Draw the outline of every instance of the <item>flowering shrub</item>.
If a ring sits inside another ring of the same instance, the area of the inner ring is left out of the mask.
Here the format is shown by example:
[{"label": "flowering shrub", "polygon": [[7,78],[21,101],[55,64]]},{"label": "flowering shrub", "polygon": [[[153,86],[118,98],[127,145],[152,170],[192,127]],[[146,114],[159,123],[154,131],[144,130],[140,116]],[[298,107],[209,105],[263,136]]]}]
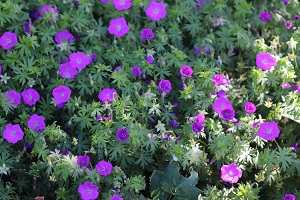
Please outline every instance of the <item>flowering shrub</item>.
[{"label": "flowering shrub", "polygon": [[300,199],[300,168],[299,149],[300,105],[299,56],[299,2],[295,0],[246,1],[222,0],[153,0],[43,0],[35,1],[9,0],[0,2],[0,134],[0,199],[112,199],[265,199]]}]

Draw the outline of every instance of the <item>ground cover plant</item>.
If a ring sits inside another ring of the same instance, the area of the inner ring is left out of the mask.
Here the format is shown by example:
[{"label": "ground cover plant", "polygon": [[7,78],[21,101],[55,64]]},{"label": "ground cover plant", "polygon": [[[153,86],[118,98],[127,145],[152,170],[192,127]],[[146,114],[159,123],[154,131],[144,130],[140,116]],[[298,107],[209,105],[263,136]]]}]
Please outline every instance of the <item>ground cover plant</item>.
[{"label": "ground cover plant", "polygon": [[161,199],[295,199],[300,197],[300,165],[298,143],[300,138],[299,59],[299,2],[295,0],[251,0],[95,0],[9,0],[0,2],[0,151],[0,199],[69,199],[112,199]]}]

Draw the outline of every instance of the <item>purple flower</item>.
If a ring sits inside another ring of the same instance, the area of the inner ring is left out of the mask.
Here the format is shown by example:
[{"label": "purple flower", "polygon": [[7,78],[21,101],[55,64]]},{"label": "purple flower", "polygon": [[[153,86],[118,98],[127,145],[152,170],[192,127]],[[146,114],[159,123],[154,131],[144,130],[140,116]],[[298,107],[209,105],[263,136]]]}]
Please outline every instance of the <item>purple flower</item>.
[{"label": "purple flower", "polygon": [[116,135],[117,140],[121,141],[122,142],[127,142],[130,135],[130,134],[129,130],[128,132],[126,128],[121,128],[123,129],[118,129]]},{"label": "purple flower", "polygon": [[189,66],[182,66],[180,69],[181,76],[183,77],[187,77],[191,78],[193,73],[193,69]]},{"label": "purple flower", "polygon": [[32,145],[28,142],[24,142],[23,144],[26,149],[32,149]]},{"label": "purple flower", "polygon": [[204,115],[201,114],[197,114],[196,118],[198,122],[202,123],[202,125],[205,121],[205,119]]},{"label": "purple flower", "polygon": [[155,60],[153,57],[154,56],[146,56],[145,60],[146,58],[146,60],[149,64],[153,64]]},{"label": "purple flower", "polygon": [[178,101],[174,101],[173,106],[175,108],[179,106],[179,102]]},{"label": "purple flower", "polygon": [[260,15],[260,20],[264,22],[267,22],[271,20],[271,14],[267,12],[261,12]]},{"label": "purple flower", "polygon": [[31,31],[31,27],[35,27],[33,23],[32,24],[31,20],[27,22],[23,25],[23,27],[24,31],[29,34],[30,34],[30,35],[34,33]]},{"label": "purple flower", "polygon": [[295,20],[298,20],[299,18],[298,14],[297,16],[296,14],[294,17]]},{"label": "purple flower", "polygon": [[101,3],[108,4],[110,0],[100,0]]},{"label": "purple flower", "polygon": [[226,91],[224,90],[220,90],[217,95],[217,97],[225,97],[226,95]]},{"label": "purple flower", "polygon": [[290,30],[290,29],[292,26],[292,24],[290,20],[288,20],[284,23],[286,24],[286,29],[289,30]]},{"label": "purple flower", "polygon": [[222,110],[221,114],[220,114],[224,121],[228,121],[233,119],[235,115],[235,111],[232,109],[230,108],[228,109],[229,108]]},{"label": "purple flower", "polygon": [[71,93],[71,91],[69,87],[64,85],[61,85],[53,89],[52,94],[54,98],[54,101],[59,104],[62,103],[66,102],[70,99]]},{"label": "purple flower", "polygon": [[295,151],[298,149],[298,143],[293,143],[289,146]]},{"label": "purple flower", "polygon": [[24,135],[24,134],[19,124],[14,125],[10,124],[7,124],[4,129],[3,134],[3,138],[7,140],[7,142],[14,144],[23,139]]},{"label": "purple flower", "polygon": [[289,0],[282,0],[283,3],[288,4],[289,4]]},{"label": "purple flower", "polygon": [[73,66],[69,63],[71,62],[65,62],[67,63],[62,63],[59,68],[59,72],[61,77],[64,78],[71,79],[75,78],[75,77],[78,73],[77,69],[75,69],[77,68]]},{"label": "purple flower", "polygon": [[[197,6],[205,6],[205,3],[203,1],[205,0],[198,0],[196,3]],[[208,4],[210,1],[211,0],[206,0],[206,4]]]},{"label": "purple flower", "polygon": [[223,83],[223,76],[221,74],[217,74],[212,77],[212,82],[214,85],[221,86]]},{"label": "purple flower", "polygon": [[82,156],[78,156],[77,160],[77,164],[81,167],[80,168],[88,167],[88,166],[90,162],[90,157],[86,155]]},{"label": "purple flower", "polygon": [[179,136],[174,139],[174,143],[177,144],[177,143],[180,138],[180,136]]},{"label": "purple flower", "polygon": [[140,33],[142,40],[146,41],[144,40],[152,40],[154,38],[154,34],[152,30],[153,29],[148,28],[144,28],[141,32],[142,33]]},{"label": "purple flower", "polygon": [[35,104],[36,104],[36,102],[40,99],[40,95],[39,94],[35,89],[30,88],[26,90],[25,90],[21,93],[22,99],[24,103],[25,104],[31,106]]},{"label": "purple flower", "polygon": [[132,74],[137,77],[141,77],[142,75],[142,71],[140,67],[139,66],[135,66],[133,67],[132,68]]},{"label": "purple flower", "polygon": [[165,17],[167,14],[166,9],[166,5],[164,3],[160,2],[152,1],[149,5],[145,11],[146,12],[146,16],[153,20],[154,21],[158,21]]},{"label": "purple flower", "polygon": [[223,97],[220,97],[213,103],[212,108],[214,110],[219,114],[221,114],[223,110],[228,109],[232,109],[233,111],[233,108],[230,101],[227,99]]},{"label": "purple flower", "polygon": [[88,56],[87,56],[82,52],[75,52],[77,53],[73,53],[69,56],[70,62],[70,64],[74,67],[76,67],[79,71],[85,68],[90,62],[90,60]]},{"label": "purple flower", "polygon": [[119,197],[121,196],[115,195],[111,197],[110,196],[110,200],[123,200],[123,198]]},{"label": "purple flower", "polygon": [[56,20],[58,19],[58,15],[59,13],[57,9],[55,8],[53,8],[49,5],[45,5],[47,6],[43,6],[40,11],[40,16],[46,17],[44,16],[49,13],[50,14],[50,18],[54,20],[50,20],[47,22],[51,23]]},{"label": "purple flower", "polygon": [[132,5],[132,4],[131,0],[112,0],[112,2],[114,5],[116,10],[120,10],[118,11],[124,10],[128,10]]},{"label": "purple flower", "polygon": [[87,55],[89,59],[89,64],[90,64],[95,60],[96,60],[97,57],[96,54],[92,53],[93,54]]},{"label": "purple flower", "polygon": [[60,109],[64,108],[66,102],[63,102],[58,104],[57,103],[56,108]]},{"label": "purple flower", "polygon": [[114,72],[119,72],[120,69],[122,69],[122,66],[117,66],[114,70]]},{"label": "purple flower", "polygon": [[148,136],[150,139],[157,137],[157,134],[155,134],[149,133]]},{"label": "purple flower", "polygon": [[92,185],[90,181],[86,181],[82,184],[80,186],[79,184],[78,191],[80,194],[82,200],[94,200],[98,198],[99,194],[98,189],[100,188],[96,185]]},{"label": "purple flower", "polygon": [[162,93],[166,93],[166,94],[170,92],[172,88],[171,83],[169,80],[162,79],[159,83],[158,86],[158,90]]},{"label": "purple flower", "polygon": [[223,181],[233,184],[233,183],[237,183],[237,182],[242,176],[242,170],[234,163],[229,164],[231,165],[223,165],[221,168],[221,177]]},{"label": "purple flower", "polygon": [[288,83],[283,82],[279,85],[284,89],[287,89],[291,87],[292,86]]},{"label": "purple flower", "polygon": [[269,70],[273,67],[276,66],[276,60],[271,54],[267,53],[261,53],[256,55],[256,63],[257,67],[263,70]]},{"label": "purple flower", "polygon": [[95,167],[98,172],[103,176],[109,176],[107,175],[111,174],[113,168],[112,164],[103,160],[101,160]]},{"label": "purple flower", "polygon": [[115,89],[113,88],[104,88],[98,95],[98,99],[103,103],[110,103],[116,98],[116,94],[117,94]]},{"label": "purple flower", "polygon": [[201,47],[201,51],[207,55],[210,55],[211,53],[210,48],[206,47],[206,45],[205,45]]},{"label": "purple flower", "polygon": [[296,198],[294,194],[285,194],[284,198],[282,199],[285,200],[296,200]]},{"label": "purple flower", "polygon": [[34,20],[38,20],[40,16],[39,8],[41,7],[37,6],[36,5],[35,9],[30,12],[30,17]]},{"label": "purple flower", "polygon": [[18,41],[17,35],[15,33],[9,32],[5,32],[0,38],[0,45],[4,50],[8,50],[13,48]]},{"label": "purple flower", "polygon": [[266,122],[261,124],[259,129],[257,135],[266,140],[272,140],[278,137],[280,132],[280,131],[276,122],[274,121],[270,121],[272,122]]},{"label": "purple flower", "polygon": [[179,90],[184,90],[185,87],[188,87],[188,83],[183,83],[178,86]]},{"label": "purple flower", "polygon": [[121,18],[112,19],[110,22],[110,24],[108,28],[108,32],[113,35],[117,37],[121,37],[128,33],[130,29],[131,28],[127,25],[126,20],[124,17],[119,17]]},{"label": "purple flower", "polygon": [[55,40],[57,44],[61,44],[59,43],[64,42],[70,43],[74,38],[74,36],[67,30],[62,30],[62,31],[56,34],[55,36]]},{"label": "purple flower", "polygon": [[292,87],[292,91],[297,91],[299,88],[300,87],[296,84],[293,84]]},{"label": "purple flower", "polygon": [[197,56],[200,52],[200,47],[198,46],[194,46],[194,52]]},{"label": "purple flower", "polygon": [[43,131],[46,125],[45,122],[45,118],[42,116],[38,116],[40,115],[33,114],[33,116],[32,114],[27,122],[27,126],[32,130],[35,132],[39,131]]},{"label": "purple flower", "polygon": [[17,92],[14,90],[9,90],[6,94],[7,98],[6,102],[9,102],[14,105],[17,106],[20,104],[21,95]]},{"label": "purple flower", "polygon": [[196,133],[201,132],[201,131],[203,128],[202,124],[204,123],[198,122],[194,122],[192,125],[192,130]]},{"label": "purple flower", "polygon": [[256,110],[256,106],[251,102],[247,102],[244,106],[244,108],[247,114],[251,114],[255,112]]},{"label": "purple flower", "polygon": [[179,126],[178,122],[174,119],[170,122],[170,126],[176,128]]},{"label": "purple flower", "polygon": [[2,66],[0,64],[0,75],[2,75]]},{"label": "purple flower", "polygon": [[74,4],[77,8],[79,5],[79,4],[78,0],[74,0]]}]

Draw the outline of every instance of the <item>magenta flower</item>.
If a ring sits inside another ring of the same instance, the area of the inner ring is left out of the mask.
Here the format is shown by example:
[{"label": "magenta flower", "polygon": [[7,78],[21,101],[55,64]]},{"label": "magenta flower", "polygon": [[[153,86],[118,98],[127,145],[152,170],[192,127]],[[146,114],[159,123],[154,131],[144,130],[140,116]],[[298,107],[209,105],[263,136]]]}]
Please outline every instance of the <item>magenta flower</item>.
[{"label": "magenta flower", "polygon": [[256,110],[256,106],[251,102],[247,102],[244,106],[244,108],[247,114],[251,114],[255,112]]},{"label": "magenta flower", "polygon": [[126,128],[121,128],[123,129],[118,129],[116,135],[117,140],[121,141],[122,142],[127,142],[130,135],[130,134],[129,130],[128,132]]},{"label": "magenta flower", "polygon": [[233,120],[233,119],[235,115],[235,111],[232,109],[231,108],[227,108],[227,109],[222,110],[221,114],[220,114],[224,121],[226,121]]},{"label": "magenta flower", "polygon": [[261,12],[260,15],[260,20],[264,22],[267,22],[271,20],[271,14],[267,12]]},{"label": "magenta flower", "polygon": [[282,0],[283,3],[288,4],[289,4],[289,0]]},{"label": "magenta flower", "polygon": [[74,36],[67,30],[62,30],[62,31],[56,34],[55,37],[55,41],[58,45],[59,44],[63,42],[65,42],[70,43],[74,38]]},{"label": "magenta flower", "polygon": [[24,134],[19,124],[14,125],[10,124],[7,124],[4,129],[3,134],[3,138],[7,140],[7,142],[14,144],[23,139],[24,135]]},{"label": "magenta flower", "polygon": [[101,160],[95,167],[98,172],[103,176],[109,176],[107,175],[111,174],[113,168],[112,164],[103,160]]},{"label": "magenta flower", "polygon": [[284,198],[282,199],[285,200],[296,200],[296,198],[294,194],[285,194]]},{"label": "magenta flower", "polygon": [[124,17],[119,17],[121,18],[112,19],[110,22],[110,24],[108,28],[109,33],[117,37],[121,37],[128,33],[130,29],[130,27],[128,26]]},{"label": "magenta flower", "polygon": [[78,191],[80,194],[82,200],[94,200],[98,198],[99,194],[98,189],[99,191],[99,187],[96,185],[91,184],[91,182],[89,181],[85,181],[83,184],[79,185],[78,190]]},{"label": "magenta flower", "polygon": [[153,57],[154,56],[146,56],[145,60],[146,58],[146,60],[149,64],[153,64],[155,60]]},{"label": "magenta flower", "polygon": [[142,39],[142,40],[146,41],[144,40],[149,40],[149,41],[153,39],[154,38],[154,34],[152,30],[153,29],[148,28],[144,28],[141,32],[140,34]]},{"label": "magenta flower", "polygon": [[18,41],[17,35],[15,33],[9,32],[5,32],[0,38],[0,45],[4,50],[8,50],[13,48]]},{"label": "magenta flower", "polygon": [[256,63],[257,67],[263,70],[269,70],[273,67],[276,66],[276,60],[271,54],[267,53],[261,53],[256,55]]},{"label": "magenta flower", "polygon": [[40,99],[40,95],[39,94],[35,89],[30,88],[26,90],[25,90],[21,93],[22,99],[24,103],[25,104],[29,106],[31,106],[35,104],[36,104],[36,102]]},{"label": "magenta flower", "polygon": [[31,31],[31,27],[35,27],[33,23],[32,24],[31,20],[27,22],[23,25],[23,30],[27,33],[31,35],[32,34],[34,33]]},{"label": "magenta flower", "polygon": [[0,75],[2,75],[2,66],[0,64]]},{"label": "magenta flower", "polygon": [[90,62],[90,60],[88,56],[87,56],[82,52],[75,52],[77,53],[73,53],[69,56],[70,62],[71,65],[79,70],[79,71],[85,68]]},{"label": "magenta flower", "polygon": [[279,85],[284,89],[287,89],[291,87],[291,85],[289,83],[283,82]]},{"label": "magenta flower", "polygon": [[142,71],[140,67],[139,66],[135,66],[133,67],[132,68],[132,74],[137,77],[141,77],[142,75]]},{"label": "magenta flower", "polygon": [[47,22],[51,23],[56,20],[58,19],[58,15],[59,13],[57,9],[55,8],[53,8],[49,5],[45,5],[47,6],[43,6],[40,11],[40,16],[46,17],[44,16],[49,13],[51,19],[52,19],[54,20],[50,20]]},{"label": "magenta flower", "polygon": [[180,69],[181,76],[186,77],[187,77],[191,78],[193,73],[193,69],[189,66],[182,66]]},{"label": "magenta flower", "polygon": [[111,197],[110,196],[110,200],[123,200],[123,198],[119,197],[121,196],[115,195]]},{"label": "magenta flower", "polygon": [[161,93],[166,93],[166,94],[170,92],[172,90],[172,86],[170,81],[168,80],[163,79],[159,82],[158,89]]},{"label": "magenta flower", "polygon": [[71,93],[71,91],[69,87],[67,86],[61,85],[53,89],[52,94],[54,98],[54,101],[58,104],[66,102],[70,99]]},{"label": "magenta flower", "polygon": [[231,102],[227,99],[223,97],[220,97],[213,103],[212,108],[214,110],[219,114],[221,114],[223,110],[228,109],[232,109],[233,111],[233,108]]},{"label": "magenta flower", "polygon": [[166,5],[162,2],[160,2],[152,1],[149,5],[145,11],[146,12],[146,16],[153,20],[154,21],[158,21],[165,17],[167,14],[166,9]]},{"label": "magenta flower", "polygon": [[280,131],[276,122],[274,121],[270,121],[272,122],[266,122],[261,124],[257,135],[266,140],[272,140],[278,137],[280,132]]},{"label": "magenta flower", "polygon": [[197,114],[196,118],[198,122],[202,123],[202,125],[205,121],[205,119],[204,115],[201,114]]},{"label": "magenta flower", "polygon": [[17,106],[20,104],[21,96],[19,93],[14,90],[9,90],[6,94],[7,98],[6,102],[9,102],[14,105]]},{"label": "magenta flower", "polygon": [[59,72],[61,77],[64,78],[71,79],[75,78],[75,77],[78,73],[77,68],[71,65],[70,62],[65,62],[67,63],[62,63],[59,68]]},{"label": "magenta flower", "polygon": [[226,91],[224,90],[220,90],[217,95],[217,97],[226,97]]},{"label": "magenta flower", "polygon": [[204,123],[198,122],[194,122],[192,125],[192,130],[196,133],[201,132],[203,128],[202,124]]},{"label": "magenta flower", "polygon": [[98,95],[98,99],[103,103],[110,103],[116,98],[116,94],[117,94],[115,89],[113,88],[104,88]]},{"label": "magenta flower", "polygon": [[88,166],[90,162],[90,157],[86,155],[82,156],[78,156],[77,160],[77,164],[81,167],[80,168],[88,167]]},{"label": "magenta flower", "polygon": [[40,115],[33,114],[33,116],[32,114],[27,122],[27,125],[30,129],[34,131],[34,132],[43,131],[46,125],[45,122],[45,118],[42,116],[38,116]]},{"label": "magenta flower", "polygon": [[118,11],[124,10],[128,10],[132,5],[132,4],[131,0],[112,0],[112,2],[114,5],[116,10],[120,10]]},{"label": "magenta flower", "polygon": [[234,163],[229,164],[231,165],[223,165],[221,168],[221,177],[223,181],[233,184],[233,183],[237,183],[237,182],[242,176],[242,170]]},{"label": "magenta flower", "polygon": [[224,83],[223,82],[224,77],[220,74],[217,74],[212,77],[212,83],[215,85],[220,86]]}]

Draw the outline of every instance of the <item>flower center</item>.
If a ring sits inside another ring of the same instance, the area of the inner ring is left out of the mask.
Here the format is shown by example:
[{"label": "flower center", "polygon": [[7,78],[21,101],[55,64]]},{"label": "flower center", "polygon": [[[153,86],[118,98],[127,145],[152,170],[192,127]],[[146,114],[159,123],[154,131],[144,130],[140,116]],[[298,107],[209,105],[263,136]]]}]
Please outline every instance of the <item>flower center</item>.
[{"label": "flower center", "polygon": [[64,93],[62,92],[60,92],[60,96],[64,96]]},{"label": "flower center", "polygon": [[228,175],[232,177],[233,175],[233,173],[231,169],[228,173]]},{"label": "flower center", "polygon": [[14,130],[12,131],[11,132],[11,136],[15,136],[16,135],[16,131]]},{"label": "flower center", "polygon": [[263,64],[267,64],[268,63],[267,59],[263,59],[262,62]]},{"label": "flower center", "polygon": [[154,9],[154,13],[156,16],[159,12],[159,9]]},{"label": "flower center", "polygon": [[79,65],[81,63],[81,59],[79,58],[76,60]]},{"label": "flower center", "polygon": [[121,137],[124,139],[127,138],[127,134],[126,133],[122,133]]},{"label": "flower center", "polygon": [[32,95],[28,95],[28,99],[30,102],[33,98]]},{"label": "flower center", "polygon": [[273,133],[272,132],[271,129],[267,129],[266,133],[269,134]]},{"label": "flower center", "polygon": [[89,194],[93,193],[92,192],[92,191],[89,187],[87,190],[86,188],[86,193]]},{"label": "flower center", "polygon": [[101,168],[103,172],[104,170],[105,172],[106,168],[104,166]]},{"label": "flower center", "polygon": [[6,41],[8,45],[9,44],[12,42],[11,39],[7,39]]},{"label": "flower center", "polygon": [[123,26],[119,25],[117,27],[117,31],[120,32],[122,27]]},{"label": "flower center", "polygon": [[126,3],[124,2],[126,1],[122,0],[120,1],[120,5],[124,5]]}]

